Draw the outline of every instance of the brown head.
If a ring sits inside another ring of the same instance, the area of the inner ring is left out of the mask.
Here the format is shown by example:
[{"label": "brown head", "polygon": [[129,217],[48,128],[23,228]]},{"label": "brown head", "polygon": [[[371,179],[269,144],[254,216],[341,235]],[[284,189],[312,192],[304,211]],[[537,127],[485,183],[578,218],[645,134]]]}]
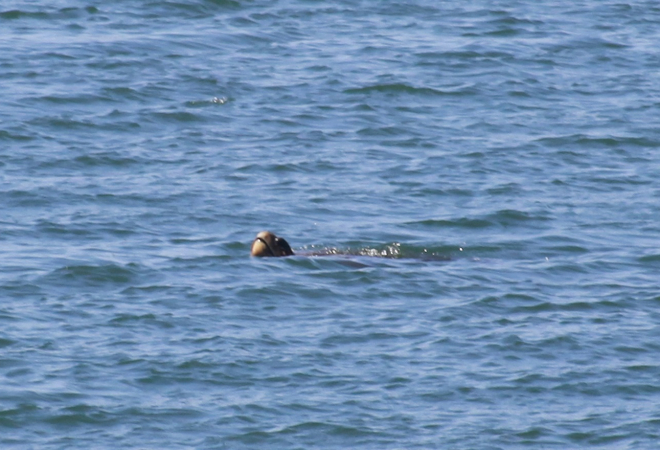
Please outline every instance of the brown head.
[{"label": "brown head", "polygon": [[273,257],[290,256],[294,254],[288,242],[283,238],[278,237],[274,234],[268,231],[263,231],[258,234],[253,242],[250,255],[260,257]]}]

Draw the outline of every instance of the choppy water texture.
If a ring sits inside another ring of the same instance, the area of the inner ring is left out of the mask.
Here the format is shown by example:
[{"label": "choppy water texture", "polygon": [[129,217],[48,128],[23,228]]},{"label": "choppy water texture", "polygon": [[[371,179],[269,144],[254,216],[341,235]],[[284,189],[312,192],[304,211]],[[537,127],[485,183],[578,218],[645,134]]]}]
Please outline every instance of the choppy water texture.
[{"label": "choppy water texture", "polygon": [[[660,438],[660,296],[659,287],[660,9],[656,2],[587,1],[517,2],[223,0],[162,2],[52,0],[3,3],[0,13],[0,159],[2,215],[0,219],[0,446],[4,449],[538,449],[656,449]],[[264,228],[286,237],[296,251],[338,253],[327,257],[249,258],[250,240]]]}]

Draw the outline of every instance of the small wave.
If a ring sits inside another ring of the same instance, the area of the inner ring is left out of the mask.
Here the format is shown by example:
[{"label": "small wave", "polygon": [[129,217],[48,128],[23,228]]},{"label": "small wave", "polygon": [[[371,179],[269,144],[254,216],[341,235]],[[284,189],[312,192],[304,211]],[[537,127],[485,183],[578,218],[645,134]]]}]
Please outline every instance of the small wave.
[{"label": "small wave", "polygon": [[88,155],[80,156],[74,159],[75,162],[83,166],[96,167],[101,166],[105,166],[121,168],[132,166],[138,163],[136,159],[128,157],[123,157],[111,154],[100,154],[96,155]]},{"label": "small wave", "polygon": [[416,222],[410,222],[406,225],[414,226],[415,225],[420,225],[423,227],[434,228],[454,228],[477,229],[487,228],[493,225],[491,221],[483,219],[476,219],[461,217],[463,218],[449,219],[429,219]]},{"label": "small wave", "polygon": [[99,102],[108,102],[112,100],[108,97],[98,95],[86,94],[78,94],[76,95],[51,95],[40,97],[39,100],[42,100],[48,103],[65,105],[76,104],[91,104]]},{"label": "small wave", "polygon": [[649,255],[645,255],[641,257],[638,258],[638,261],[642,263],[656,263],[660,262],[660,254],[651,254]]},{"label": "small wave", "polygon": [[117,324],[122,324],[130,322],[141,321],[156,321],[157,317],[153,314],[149,313],[145,314],[133,314],[123,313],[118,315],[109,321],[112,323]]},{"label": "small wave", "polygon": [[98,124],[88,120],[78,120],[68,117],[54,117],[43,117],[34,119],[30,121],[30,124],[40,126],[44,125],[62,130],[72,130],[93,129],[98,127]]},{"label": "small wave", "polygon": [[18,342],[10,339],[0,338],[0,348],[4,348],[13,345],[17,343]]},{"label": "small wave", "polygon": [[566,145],[575,144],[587,147],[595,147],[599,148],[606,147],[610,148],[614,147],[627,146],[641,147],[645,148],[652,147],[660,147],[660,141],[650,139],[645,137],[631,136],[608,136],[596,137],[583,134],[574,134],[570,135],[545,137],[536,140],[535,142],[544,146],[564,148]]},{"label": "small wave", "polygon": [[221,10],[232,9],[240,9],[242,6],[240,2],[233,0],[207,0],[202,2],[187,2],[161,1],[149,4],[148,7],[156,7],[161,10],[161,14],[165,15],[174,14],[180,15],[185,14],[195,17],[206,17],[215,15],[220,7]]},{"label": "small wave", "polygon": [[98,425],[112,423],[118,420],[105,412],[100,410],[80,413],[72,412],[59,413],[45,418],[44,421],[53,425],[59,426],[72,427],[95,424]]},{"label": "small wave", "polygon": [[423,88],[416,87],[401,83],[394,83],[392,84],[385,84],[375,85],[358,88],[347,89],[343,91],[348,94],[370,94],[376,92],[376,93],[399,94],[424,95],[435,95],[439,96],[444,95],[463,95],[465,92],[447,92],[431,88],[421,87]]},{"label": "small wave", "polygon": [[578,301],[566,303],[559,303],[541,302],[536,304],[525,306],[517,306],[512,308],[512,312],[521,313],[559,312],[585,312],[599,310],[606,308],[617,309],[622,308],[619,303],[607,300],[590,302],[584,301]]},{"label": "small wave", "polygon": [[544,23],[539,20],[523,19],[512,16],[507,13],[501,13],[507,16],[494,19],[487,22],[491,24],[514,25],[541,25]]},{"label": "small wave", "polygon": [[118,101],[123,101],[127,100],[131,101],[142,100],[146,99],[148,97],[141,94],[137,91],[129,87],[107,87],[102,89],[102,91],[105,95],[113,100]]},{"label": "small wave", "polygon": [[37,190],[26,191],[22,190],[12,190],[5,193],[5,199],[9,201],[9,205],[15,207],[40,207],[49,205],[52,203],[52,199],[45,195],[46,191],[37,189]]},{"label": "small wave", "polygon": [[549,246],[544,249],[546,251],[552,251],[561,253],[565,253],[582,254],[588,253],[591,251],[589,249],[582,246],[576,245],[558,245],[556,246]]},{"label": "small wave", "polygon": [[477,218],[461,217],[453,219],[429,219],[407,223],[407,225],[413,226],[418,225],[425,228],[440,229],[447,228],[470,229],[483,229],[495,226],[504,226],[508,227],[536,221],[546,221],[551,219],[545,215],[537,212],[533,213],[517,210],[508,209],[502,210]]},{"label": "small wave", "polygon": [[[293,425],[287,426],[273,430],[272,433],[287,435],[292,434],[300,435],[299,434],[311,433],[315,434],[320,433],[338,437],[354,438],[362,436],[368,436],[374,434],[373,431],[364,427],[357,427],[318,422],[304,422]],[[270,433],[259,433],[262,434],[269,435]],[[253,435],[255,433],[249,433],[249,435]]]},{"label": "small wave", "polygon": [[26,11],[17,9],[0,12],[0,20],[15,20],[26,19],[47,20],[70,19],[76,18],[91,14],[95,14],[99,12],[98,8],[93,6],[89,6],[84,8],[68,7],[50,11]]},{"label": "small wave", "polygon": [[5,130],[0,130],[0,141],[6,140],[7,141],[30,141],[35,139],[35,137],[26,135],[13,133]]},{"label": "small wave", "polygon": [[153,112],[150,114],[151,116],[161,120],[172,122],[190,123],[193,122],[205,122],[206,120],[205,116],[191,113],[186,111],[173,111],[171,112]]},{"label": "small wave", "polygon": [[504,209],[488,215],[485,219],[501,227],[529,226],[534,222],[543,222],[550,221],[552,218],[538,211],[534,212],[530,212],[511,209]]},{"label": "small wave", "polygon": [[380,137],[395,136],[401,136],[406,134],[406,130],[404,128],[395,126],[386,126],[384,127],[370,127],[361,129],[357,131],[357,135],[368,136]]},{"label": "small wave", "polygon": [[11,20],[21,19],[25,18],[34,19],[45,19],[49,18],[49,14],[42,12],[32,12],[17,10],[7,10],[9,11],[0,12],[0,19]]},{"label": "small wave", "polygon": [[46,275],[45,279],[56,284],[79,284],[89,286],[116,285],[124,285],[134,281],[137,277],[139,270],[139,265],[132,263],[125,265],[111,264],[89,265],[72,265],[59,268]]}]

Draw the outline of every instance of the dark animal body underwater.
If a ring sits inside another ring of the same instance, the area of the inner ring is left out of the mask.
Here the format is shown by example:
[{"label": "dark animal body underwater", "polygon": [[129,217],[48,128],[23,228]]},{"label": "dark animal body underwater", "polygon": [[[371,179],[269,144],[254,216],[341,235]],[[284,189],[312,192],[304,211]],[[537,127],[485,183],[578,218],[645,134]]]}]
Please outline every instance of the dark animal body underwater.
[{"label": "dark animal body underwater", "polygon": [[[369,256],[389,258],[410,258],[424,260],[447,261],[451,259],[449,256],[435,253],[424,253],[413,255],[404,255],[400,253],[398,244],[394,244],[389,250],[385,251],[373,249],[363,249],[358,251],[350,250],[325,249],[319,252],[306,252],[301,255],[304,256]],[[269,231],[263,231],[258,233],[251,246],[251,255],[257,257],[275,257],[294,256],[294,252],[289,244],[284,238],[280,237]]]}]

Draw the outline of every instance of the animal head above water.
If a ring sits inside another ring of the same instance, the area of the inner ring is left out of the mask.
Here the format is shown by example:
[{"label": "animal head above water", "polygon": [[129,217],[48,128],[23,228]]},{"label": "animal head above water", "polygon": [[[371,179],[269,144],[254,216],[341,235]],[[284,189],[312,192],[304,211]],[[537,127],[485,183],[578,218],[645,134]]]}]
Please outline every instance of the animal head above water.
[{"label": "animal head above water", "polygon": [[263,231],[258,233],[252,244],[251,251],[251,256],[264,257],[273,257],[290,256],[294,254],[290,246],[286,240],[277,236],[269,231]]}]

